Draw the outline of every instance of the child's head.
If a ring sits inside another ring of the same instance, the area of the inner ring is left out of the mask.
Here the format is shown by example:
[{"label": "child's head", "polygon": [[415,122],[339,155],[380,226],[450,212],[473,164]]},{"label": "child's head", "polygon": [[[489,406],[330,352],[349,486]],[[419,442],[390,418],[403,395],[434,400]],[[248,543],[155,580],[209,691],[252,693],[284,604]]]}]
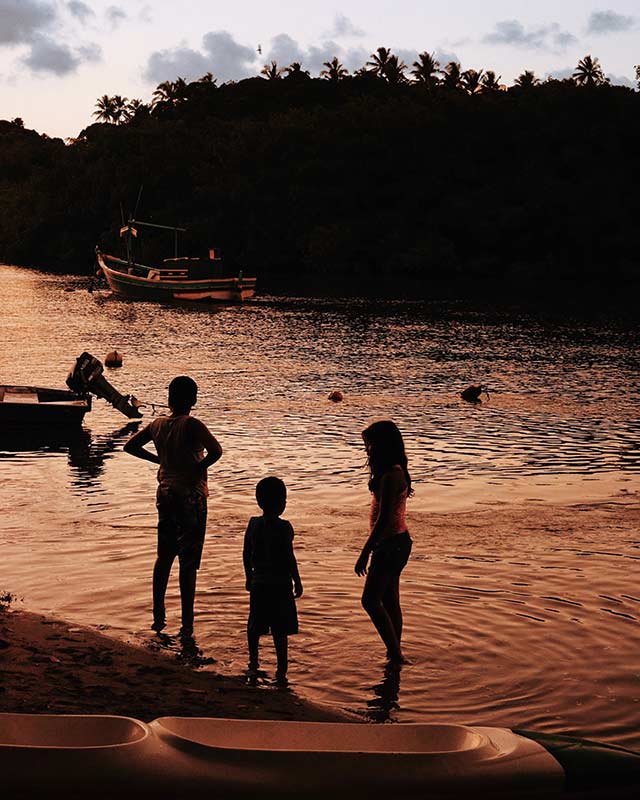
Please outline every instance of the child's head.
[{"label": "child's head", "polygon": [[370,488],[376,488],[381,475],[393,466],[397,464],[403,468],[408,485],[408,490],[411,494],[411,480],[408,472],[406,451],[402,435],[395,423],[390,420],[380,420],[369,425],[361,434],[366,448],[371,479]]},{"label": "child's head", "polygon": [[258,506],[262,509],[264,513],[278,516],[284,511],[286,504],[287,491],[284,482],[280,479],[276,477],[268,477],[259,481],[256,487],[256,499]]},{"label": "child's head", "polygon": [[195,381],[191,378],[187,376],[178,376],[170,382],[168,392],[168,402],[171,409],[176,413],[181,414],[188,413],[196,403],[198,386]]}]

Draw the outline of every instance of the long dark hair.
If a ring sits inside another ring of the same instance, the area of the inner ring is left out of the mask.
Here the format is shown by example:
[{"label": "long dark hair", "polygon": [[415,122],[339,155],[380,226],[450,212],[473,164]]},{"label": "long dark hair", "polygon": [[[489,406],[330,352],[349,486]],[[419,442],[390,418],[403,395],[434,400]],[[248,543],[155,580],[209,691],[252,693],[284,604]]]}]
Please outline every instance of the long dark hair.
[{"label": "long dark hair", "polygon": [[374,492],[378,490],[382,475],[389,470],[396,464],[400,465],[403,470],[407,484],[408,495],[413,494],[411,478],[408,469],[408,463],[403,438],[396,424],[389,420],[380,420],[369,425],[362,433],[363,440],[368,447],[368,465],[370,474],[369,487],[370,491]]}]

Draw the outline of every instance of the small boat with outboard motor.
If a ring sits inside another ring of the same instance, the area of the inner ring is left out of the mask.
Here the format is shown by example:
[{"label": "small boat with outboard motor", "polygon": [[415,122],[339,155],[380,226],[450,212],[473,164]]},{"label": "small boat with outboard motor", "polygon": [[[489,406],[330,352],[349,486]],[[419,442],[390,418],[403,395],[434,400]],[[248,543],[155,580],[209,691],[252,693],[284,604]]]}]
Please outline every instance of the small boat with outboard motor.
[{"label": "small boat with outboard motor", "polygon": [[640,789],[640,752],[560,735],[534,733],[515,729],[447,724],[404,724],[326,723],[267,720],[161,717],[148,724],[127,717],[0,714],[0,773],[7,796],[38,797],[42,796],[155,798],[268,797],[435,798],[472,797],[610,800],[637,797]]},{"label": "small boat with outboard motor", "polygon": [[[188,301],[210,302],[215,301],[231,303],[241,302],[254,296],[256,288],[256,278],[244,275],[243,271],[229,268],[214,249],[209,249],[207,258],[183,257],[178,255],[178,234],[187,229],[129,219],[120,230],[120,235],[126,239],[126,258],[120,258],[103,252],[100,248],[96,247],[98,273],[103,275],[109,287],[114,294],[130,299],[163,302]],[[174,255],[155,266],[140,263],[135,259],[134,252],[138,231],[141,226],[174,232]]]},{"label": "small boat with outboard motor", "polygon": [[5,426],[41,426],[60,427],[79,426],[87,412],[92,410],[92,396],[107,400],[112,406],[131,419],[136,419],[142,416],[140,409],[141,403],[132,395],[122,395],[106,380],[102,363],[88,352],[84,352],[76,360],[66,379],[67,389],[47,388],[43,387],[5,384],[0,386],[0,422]]}]

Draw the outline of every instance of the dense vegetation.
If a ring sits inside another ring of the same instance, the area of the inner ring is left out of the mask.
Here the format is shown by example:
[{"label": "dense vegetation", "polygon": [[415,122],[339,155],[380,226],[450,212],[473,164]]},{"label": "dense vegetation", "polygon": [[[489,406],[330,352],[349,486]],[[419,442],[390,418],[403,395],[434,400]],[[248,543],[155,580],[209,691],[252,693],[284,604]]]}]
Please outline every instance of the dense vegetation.
[{"label": "dense vegetation", "polygon": [[[95,243],[119,253],[120,203],[127,212],[134,206],[140,185],[145,185],[139,215],[144,220],[188,227],[182,252],[195,255],[213,244],[268,286],[285,279],[298,291],[313,285],[327,287],[347,276],[356,281],[439,282],[456,286],[473,277],[483,281],[547,283],[550,277],[614,281],[640,278],[638,177],[640,173],[640,93],[606,83],[596,59],[584,58],[572,79],[541,82],[525,72],[511,88],[503,87],[495,73],[463,72],[453,63],[441,71],[428,53],[422,53],[407,81],[407,67],[381,47],[364,70],[349,76],[337,61],[328,62],[321,78],[311,78],[296,64],[281,72],[275,63],[264,69],[264,76],[218,86],[210,74],[190,84],[180,80],[159,85],[151,105],[103,95],[96,105],[98,121],[67,143],[23,128],[21,120],[0,123],[0,262],[79,272],[91,271]],[[141,261],[172,254],[171,235],[144,232]]]}]

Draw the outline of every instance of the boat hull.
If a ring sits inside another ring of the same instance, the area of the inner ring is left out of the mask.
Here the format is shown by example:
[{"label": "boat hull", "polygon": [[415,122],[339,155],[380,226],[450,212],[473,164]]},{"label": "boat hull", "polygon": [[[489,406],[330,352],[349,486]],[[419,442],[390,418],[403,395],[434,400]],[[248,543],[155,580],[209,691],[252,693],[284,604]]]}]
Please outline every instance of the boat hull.
[{"label": "boat hull", "polygon": [[91,396],[81,396],[69,391],[39,387],[13,386],[0,386],[0,422],[5,426],[40,426],[75,427],[80,426],[86,413],[91,410]]},{"label": "boat hull", "polygon": [[[566,797],[594,800],[636,797],[640,784],[640,754],[567,737],[552,737],[497,728],[450,725],[387,725],[164,717],[147,724],[125,717],[0,714],[0,776],[8,797],[136,797],[168,798],[283,797],[415,798],[490,797],[547,800]],[[569,747],[573,755],[567,760],[560,754]]]},{"label": "boat hull", "polygon": [[[223,302],[232,303],[241,302],[255,296],[256,278],[232,277],[211,278],[200,280],[164,280],[157,277],[146,277],[135,273],[136,266],[130,269],[125,261],[103,254],[98,254],[98,263],[112,292],[128,299],[162,302],[190,301],[194,302]],[[153,270],[149,270],[149,275],[153,276],[159,274]]]}]

